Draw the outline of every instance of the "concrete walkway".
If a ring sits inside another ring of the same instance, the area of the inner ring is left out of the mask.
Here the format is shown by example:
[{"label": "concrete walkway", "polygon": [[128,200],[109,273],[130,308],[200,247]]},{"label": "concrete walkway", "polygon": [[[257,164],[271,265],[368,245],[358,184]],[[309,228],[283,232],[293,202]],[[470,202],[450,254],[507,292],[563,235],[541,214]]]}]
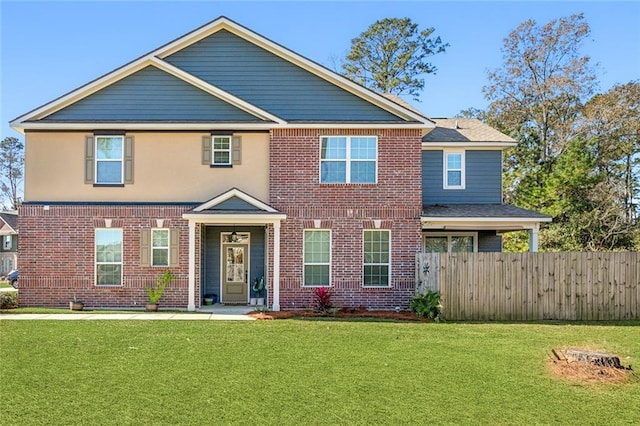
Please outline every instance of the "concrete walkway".
[{"label": "concrete walkway", "polygon": [[101,313],[99,309],[92,310],[92,309],[82,312],[66,313],[61,308],[60,313],[44,313],[40,314],[34,313],[11,313],[11,311],[5,311],[0,314],[0,321],[3,320],[210,320],[251,321],[256,319],[247,315],[256,309],[250,306],[228,306],[217,304],[210,306],[202,306],[198,312],[161,312],[153,313],[142,311],[124,311],[121,313]]},{"label": "concrete walkway", "polygon": [[5,320],[75,320],[79,321],[88,320],[225,320],[235,320],[251,321],[256,319],[244,314],[229,314],[199,313],[164,313],[128,312],[123,314],[115,313],[111,314],[89,313],[81,313],[73,314],[69,313],[53,314],[18,314],[4,313],[0,314],[0,321]]}]

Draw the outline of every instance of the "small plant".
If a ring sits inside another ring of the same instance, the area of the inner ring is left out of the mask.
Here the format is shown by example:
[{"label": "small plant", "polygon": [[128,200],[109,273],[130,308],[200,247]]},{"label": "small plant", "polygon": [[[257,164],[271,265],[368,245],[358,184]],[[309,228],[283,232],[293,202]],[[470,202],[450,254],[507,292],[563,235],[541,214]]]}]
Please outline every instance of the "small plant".
[{"label": "small plant", "polygon": [[440,292],[428,290],[425,294],[417,294],[413,296],[409,304],[409,308],[413,313],[414,311],[419,318],[428,317],[439,323],[442,319],[441,315],[442,307],[440,300]]},{"label": "small plant", "polygon": [[324,287],[317,287],[314,292],[314,308],[317,312],[324,313],[328,313],[332,307],[331,296],[332,296],[331,291]]},{"label": "small plant", "polygon": [[148,300],[149,304],[157,304],[164,293],[166,288],[170,282],[176,278],[174,274],[172,274],[170,270],[166,269],[164,273],[156,278],[156,282],[155,286],[151,285],[145,287],[148,296]]},{"label": "small plant", "polygon": [[262,278],[257,278],[255,279],[252,287],[255,297],[260,298],[264,297],[263,295],[263,291],[265,287],[264,278],[265,277],[260,277]]}]

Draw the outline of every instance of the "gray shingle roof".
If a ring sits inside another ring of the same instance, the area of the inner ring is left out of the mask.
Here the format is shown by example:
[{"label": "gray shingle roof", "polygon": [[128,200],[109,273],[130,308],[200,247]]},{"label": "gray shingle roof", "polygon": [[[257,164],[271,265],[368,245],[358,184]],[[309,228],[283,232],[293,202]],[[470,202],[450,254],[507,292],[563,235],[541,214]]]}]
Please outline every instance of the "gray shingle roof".
[{"label": "gray shingle roof", "polygon": [[12,228],[17,232],[18,230],[18,217],[17,213],[13,212],[0,212],[0,218],[8,225]]},{"label": "gray shingle roof", "polygon": [[436,127],[428,133],[422,139],[423,142],[506,142],[516,143],[514,139],[483,123],[476,119],[462,118],[435,118],[430,119],[436,123]]},{"label": "gray shingle roof", "polygon": [[458,204],[438,205],[427,205],[423,206],[422,217],[455,218],[465,217],[474,218],[511,218],[534,219],[548,220],[552,217],[533,211],[524,209],[510,205],[502,204]]}]

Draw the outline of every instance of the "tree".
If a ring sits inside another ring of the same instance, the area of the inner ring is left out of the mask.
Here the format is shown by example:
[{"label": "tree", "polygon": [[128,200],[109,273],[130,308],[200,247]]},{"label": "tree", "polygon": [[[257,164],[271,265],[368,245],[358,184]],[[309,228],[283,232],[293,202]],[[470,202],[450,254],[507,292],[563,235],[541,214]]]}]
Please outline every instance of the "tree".
[{"label": "tree", "polygon": [[19,195],[19,185],[23,175],[24,156],[23,152],[24,148],[23,144],[15,137],[6,137],[0,143],[0,188],[5,198],[9,200],[11,209],[17,209],[22,201]]},{"label": "tree", "polygon": [[435,28],[429,28],[419,31],[418,25],[412,22],[410,18],[385,18],[374,23],[364,32],[352,40],[352,47],[342,67],[346,76],[354,81],[381,93],[391,93],[397,95],[411,95],[414,100],[418,100],[420,92],[424,87],[424,80],[421,75],[436,72],[436,67],[427,61],[428,57],[444,52],[449,45],[442,42],[440,37],[432,38]]},{"label": "tree", "polygon": [[553,158],[562,151],[564,145],[573,133],[573,123],[585,103],[596,90],[597,82],[588,56],[581,56],[579,52],[582,41],[591,33],[583,15],[579,14],[551,21],[540,28],[532,19],[521,24],[504,39],[503,51],[504,63],[502,68],[489,72],[490,85],[483,88],[486,98],[491,102],[488,115],[499,118],[508,131],[529,146],[525,155],[532,156],[534,163],[544,166],[547,172],[551,171]]},{"label": "tree", "polygon": [[606,93],[597,95],[586,104],[583,115],[578,123],[578,129],[584,137],[595,140],[596,146],[599,156],[597,166],[606,176],[613,191],[620,193],[620,200],[624,206],[624,221],[629,225],[636,223],[638,216],[638,210],[637,199],[639,194],[640,180],[640,111],[640,81],[633,81],[626,84],[616,85]]}]

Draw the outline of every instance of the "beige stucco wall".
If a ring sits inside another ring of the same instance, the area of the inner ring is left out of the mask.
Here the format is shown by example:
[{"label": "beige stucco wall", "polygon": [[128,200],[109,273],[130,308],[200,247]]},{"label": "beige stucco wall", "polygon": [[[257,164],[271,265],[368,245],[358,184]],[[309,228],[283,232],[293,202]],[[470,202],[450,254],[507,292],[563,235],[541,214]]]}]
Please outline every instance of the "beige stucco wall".
[{"label": "beige stucco wall", "polygon": [[269,133],[235,133],[242,137],[242,163],[229,168],[213,168],[201,164],[201,150],[202,138],[207,133],[164,133],[128,132],[126,136],[134,136],[134,183],[119,187],[96,187],[84,183],[84,158],[85,154],[84,139],[89,133],[26,133],[24,195],[25,201],[88,201],[153,202],[157,201],[176,202],[196,202],[205,201],[233,187],[237,188],[268,203],[269,185]]}]

